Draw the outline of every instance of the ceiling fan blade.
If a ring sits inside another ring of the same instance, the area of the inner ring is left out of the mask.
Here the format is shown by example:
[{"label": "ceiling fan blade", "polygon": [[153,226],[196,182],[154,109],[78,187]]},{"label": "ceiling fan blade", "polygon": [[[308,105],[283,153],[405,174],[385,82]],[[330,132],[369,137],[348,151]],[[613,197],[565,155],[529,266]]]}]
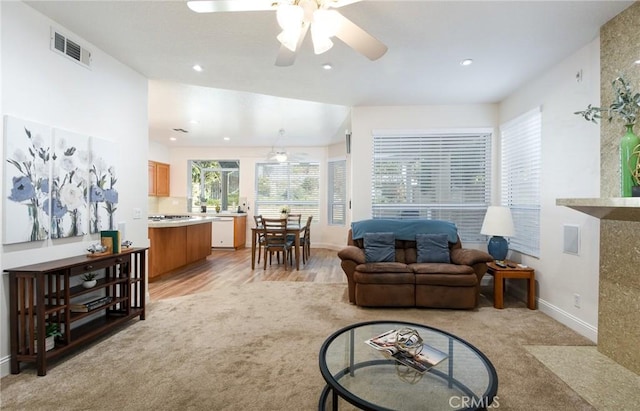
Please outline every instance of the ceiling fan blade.
[{"label": "ceiling fan blade", "polygon": [[375,60],[383,56],[388,49],[388,47],[338,12],[335,12],[335,18],[338,25],[338,28],[335,36],[355,50],[371,60]]},{"label": "ceiling fan blade", "polygon": [[309,28],[309,24],[305,22],[302,27],[298,41],[296,47],[296,51],[292,51],[288,48],[281,44],[281,46],[276,59],[275,65],[282,67],[290,66],[294,64],[298,51],[306,35]]},{"label": "ceiling fan blade", "polygon": [[222,12],[249,11],[276,10],[275,2],[271,0],[192,0],[187,2],[188,7],[193,11],[199,13]]}]

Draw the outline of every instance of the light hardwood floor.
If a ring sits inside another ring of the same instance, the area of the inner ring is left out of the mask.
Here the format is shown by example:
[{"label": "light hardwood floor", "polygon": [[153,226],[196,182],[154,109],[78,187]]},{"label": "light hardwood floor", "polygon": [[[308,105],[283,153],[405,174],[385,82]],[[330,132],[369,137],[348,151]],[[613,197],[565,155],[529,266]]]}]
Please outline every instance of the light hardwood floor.
[{"label": "light hardwood floor", "polygon": [[295,270],[295,267],[287,266],[286,271],[282,263],[278,264],[274,257],[272,265],[268,264],[265,271],[262,259],[253,271],[251,267],[251,248],[237,250],[213,250],[211,254],[207,259],[173,271],[153,280],[149,285],[149,294],[152,301],[191,294],[231,284],[243,284],[259,281],[288,281],[330,283],[346,283],[346,278],[340,266],[340,261],[335,250],[313,248],[309,259],[306,264],[300,263],[300,271]]}]

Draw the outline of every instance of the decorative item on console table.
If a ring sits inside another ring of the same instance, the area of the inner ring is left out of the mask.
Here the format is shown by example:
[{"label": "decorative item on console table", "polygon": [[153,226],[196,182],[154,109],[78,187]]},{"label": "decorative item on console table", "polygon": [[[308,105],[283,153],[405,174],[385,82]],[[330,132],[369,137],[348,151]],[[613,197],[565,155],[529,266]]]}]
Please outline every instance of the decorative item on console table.
[{"label": "decorative item on console table", "polygon": [[[55,347],[55,338],[63,336],[57,323],[47,323],[45,329],[45,351],[49,351]],[[34,346],[35,351],[37,354],[37,334],[36,336],[36,342]]]},{"label": "decorative item on console table", "polygon": [[622,75],[613,80],[612,84],[615,94],[614,101],[610,104],[608,108],[589,105],[586,110],[575,112],[574,114],[580,115],[587,120],[596,123],[601,117],[602,111],[607,113],[609,123],[615,117],[623,121],[626,128],[626,132],[620,142],[620,162],[621,184],[621,197],[632,197],[632,187],[636,186],[639,182],[634,180],[632,173],[633,167],[629,165],[638,163],[638,154],[635,148],[640,144],[640,140],[633,132],[633,127],[637,120],[640,110],[640,93],[635,92]]},{"label": "decorative item on console table", "polygon": [[80,277],[83,281],[82,286],[85,288],[93,288],[97,283],[96,277],[96,273],[92,272],[87,272]]}]

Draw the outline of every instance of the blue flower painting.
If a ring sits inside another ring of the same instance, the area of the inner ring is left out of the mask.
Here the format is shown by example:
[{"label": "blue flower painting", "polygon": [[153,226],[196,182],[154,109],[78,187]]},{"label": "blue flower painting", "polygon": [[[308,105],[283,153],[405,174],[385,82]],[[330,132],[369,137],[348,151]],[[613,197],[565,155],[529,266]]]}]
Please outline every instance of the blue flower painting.
[{"label": "blue flower painting", "polygon": [[114,217],[119,198],[116,187],[115,152],[113,143],[104,140],[50,127],[5,115],[5,168],[3,185],[4,225],[3,244],[10,244],[80,236],[114,228]]},{"label": "blue flower painting", "polygon": [[50,189],[49,181],[51,162],[51,129],[46,126],[5,115],[5,153],[6,157],[4,179],[4,231],[3,244],[9,244],[45,240],[49,235],[48,213]]}]

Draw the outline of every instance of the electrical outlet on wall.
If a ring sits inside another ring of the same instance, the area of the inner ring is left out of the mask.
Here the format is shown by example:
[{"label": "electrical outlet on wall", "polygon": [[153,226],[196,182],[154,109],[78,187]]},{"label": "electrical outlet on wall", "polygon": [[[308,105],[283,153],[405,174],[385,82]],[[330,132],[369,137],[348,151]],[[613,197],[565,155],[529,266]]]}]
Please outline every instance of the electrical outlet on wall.
[{"label": "electrical outlet on wall", "polygon": [[579,294],[576,293],[573,295],[574,299],[574,305],[576,308],[580,308],[581,306],[581,298]]}]

